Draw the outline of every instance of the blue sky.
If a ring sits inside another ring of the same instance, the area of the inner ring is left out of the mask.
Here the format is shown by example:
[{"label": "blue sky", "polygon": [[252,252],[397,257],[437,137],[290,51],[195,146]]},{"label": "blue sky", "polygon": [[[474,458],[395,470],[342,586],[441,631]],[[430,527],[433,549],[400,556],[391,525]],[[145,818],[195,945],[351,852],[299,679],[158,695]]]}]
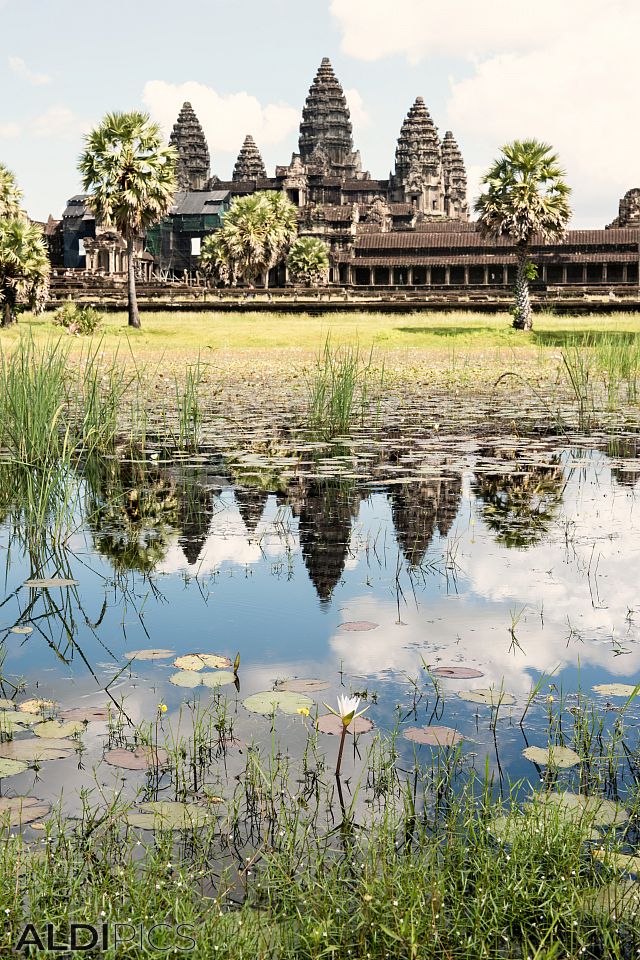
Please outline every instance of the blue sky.
[{"label": "blue sky", "polygon": [[87,5],[65,0],[0,0],[0,29],[3,39],[0,61],[0,159],[15,171],[23,188],[29,213],[34,217],[59,216],[67,198],[79,190],[76,164],[84,134],[107,110],[145,108],[169,130],[182,100],[191,99],[207,133],[215,174],[228,178],[245,132],[254,134],[269,171],[297,149],[297,126],[306,94],[322,56],[330,56],[352,108],[355,145],[361,150],[364,167],[380,178],[389,174],[400,124],[416,95],[423,96],[441,133],[452,128],[463,150],[473,196],[480,175],[506,140],[529,135],[549,140],[558,150],[574,190],[574,226],[600,226],[614,218],[621,194],[640,185],[640,126],[637,108],[636,48],[640,27],[640,4],[635,0],[573,0],[538,0],[533,17],[522,18],[513,0],[447,0],[279,0],[193,0],[182,8],[165,0],[119,0]]}]

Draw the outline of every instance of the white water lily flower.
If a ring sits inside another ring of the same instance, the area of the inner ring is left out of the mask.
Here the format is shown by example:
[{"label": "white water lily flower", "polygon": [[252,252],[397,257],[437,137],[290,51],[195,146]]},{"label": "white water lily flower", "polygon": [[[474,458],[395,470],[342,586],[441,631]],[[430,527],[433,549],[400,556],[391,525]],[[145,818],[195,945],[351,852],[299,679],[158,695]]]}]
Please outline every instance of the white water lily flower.
[{"label": "white water lily flower", "polygon": [[358,708],[361,701],[361,697],[349,697],[341,695],[337,697],[338,709],[336,710],[326,704],[325,705],[330,712],[340,718],[345,728],[349,726],[354,719],[365,713],[368,707],[358,712]]}]

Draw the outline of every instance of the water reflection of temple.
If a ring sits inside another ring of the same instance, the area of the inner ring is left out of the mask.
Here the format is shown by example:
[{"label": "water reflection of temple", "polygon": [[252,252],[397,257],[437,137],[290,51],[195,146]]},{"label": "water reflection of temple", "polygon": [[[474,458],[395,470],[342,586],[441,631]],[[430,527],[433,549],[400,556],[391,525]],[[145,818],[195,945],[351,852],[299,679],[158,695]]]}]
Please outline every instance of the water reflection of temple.
[{"label": "water reflection of temple", "polygon": [[343,574],[348,554],[353,520],[357,517],[360,503],[364,495],[348,485],[329,482],[307,481],[291,489],[279,497],[279,502],[288,504],[294,517],[298,518],[299,540],[304,563],[320,600],[327,604]]},{"label": "water reflection of temple", "polygon": [[619,464],[611,466],[611,477],[619,484],[626,487],[634,487],[640,478],[640,446],[635,439],[616,439],[610,441],[607,446],[607,454],[609,458],[630,461],[636,460],[637,468],[631,468],[627,465],[623,466]]},{"label": "water reflection of temple", "polygon": [[269,495],[268,491],[259,488],[241,487],[235,487],[234,492],[235,500],[246,530],[250,538],[254,536],[258,525],[262,517]]},{"label": "water reflection of temple", "polygon": [[407,562],[412,566],[418,566],[422,563],[436,531],[444,538],[449,532],[459,511],[462,488],[462,480],[460,475],[434,477],[418,483],[411,483],[392,488],[388,494],[397,541]]}]

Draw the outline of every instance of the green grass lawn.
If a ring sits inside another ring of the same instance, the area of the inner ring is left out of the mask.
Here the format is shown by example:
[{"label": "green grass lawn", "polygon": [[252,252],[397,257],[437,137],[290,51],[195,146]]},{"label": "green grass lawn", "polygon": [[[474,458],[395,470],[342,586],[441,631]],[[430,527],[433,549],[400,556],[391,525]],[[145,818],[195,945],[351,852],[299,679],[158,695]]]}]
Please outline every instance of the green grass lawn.
[{"label": "green grass lawn", "polygon": [[[533,333],[512,330],[508,312],[489,315],[466,312],[428,315],[420,314],[393,315],[376,313],[328,314],[323,316],[255,313],[232,315],[207,312],[143,312],[141,331],[129,330],[124,313],[107,314],[97,336],[102,337],[106,347],[134,348],[136,355],[148,357],[165,352],[189,355],[200,350],[263,350],[295,348],[315,352],[329,334],[334,344],[359,342],[363,347],[374,346],[394,351],[407,349],[472,351],[496,348],[519,349],[556,348],[569,338],[599,333],[628,332],[640,333],[640,314],[621,313],[616,315],[558,316],[540,314],[535,317]],[[36,318],[24,316],[15,328],[0,331],[0,345],[12,344],[23,333],[30,329],[38,341],[64,332],[52,323],[52,314]],[[79,347],[86,338],[76,338]]]}]

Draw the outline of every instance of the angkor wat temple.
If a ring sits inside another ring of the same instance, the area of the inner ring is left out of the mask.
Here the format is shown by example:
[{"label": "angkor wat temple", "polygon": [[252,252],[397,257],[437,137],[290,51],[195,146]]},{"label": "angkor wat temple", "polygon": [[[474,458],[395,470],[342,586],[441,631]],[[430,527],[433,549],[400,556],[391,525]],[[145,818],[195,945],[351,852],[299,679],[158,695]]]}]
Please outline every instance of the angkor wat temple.
[{"label": "angkor wat temple", "polygon": [[[376,179],[363,169],[360,154],[354,146],[351,119],[345,96],[328,58],[320,64],[302,111],[298,148],[287,165],[276,166],[273,176],[268,176],[259,148],[250,133],[242,144],[230,180],[221,179],[212,168],[206,136],[190,103],[184,103],[169,138],[179,153],[179,191],[171,215],[150,231],[138,254],[142,276],[183,277],[197,273],[200,239],[220,225],[234,198],[261,190],[284,191],[299,209],[299,234],[323,238],[331,249],[329,281],[332,285],[387,288],[509,286],[515,278],[515,255],[510,240],[486,238],[469,218],[465,164],[458,144],[450,130],[441,138],[422,97],[417,97],[401,125],[393,169],[387,179]],[[603,230],[569,230],[564,244],[534,246],[533,255],[542,284],[620,287],[639,285],[640,189],[633,189],[620,201],[619,216]],[[104,275],[119,274],[123,268],[123,249],[115,233],[97,228],[82,196],[71,199],[60,225],[62,254],[57,263]],[[269,286],[284,287],[289,281],[283,264],[272,272]]]}]

